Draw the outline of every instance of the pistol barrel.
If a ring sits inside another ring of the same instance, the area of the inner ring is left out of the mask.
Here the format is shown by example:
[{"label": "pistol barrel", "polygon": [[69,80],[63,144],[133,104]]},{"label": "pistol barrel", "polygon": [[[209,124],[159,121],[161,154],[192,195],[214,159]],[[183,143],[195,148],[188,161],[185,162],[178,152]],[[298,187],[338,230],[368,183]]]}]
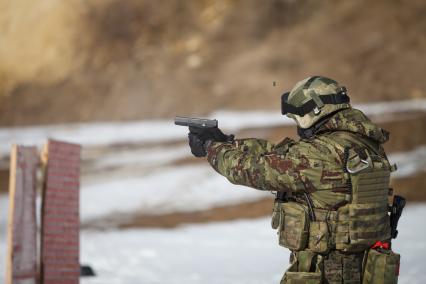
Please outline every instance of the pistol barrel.
[{"label": "pistol barrel", "polygon": [[218,126],[218,122],[215,118],[214,120],[208,119],[197,118],[185,117],[176,116],[174,120],[175,125],[184,126],[188,126],[200,128],[213,128]]}]

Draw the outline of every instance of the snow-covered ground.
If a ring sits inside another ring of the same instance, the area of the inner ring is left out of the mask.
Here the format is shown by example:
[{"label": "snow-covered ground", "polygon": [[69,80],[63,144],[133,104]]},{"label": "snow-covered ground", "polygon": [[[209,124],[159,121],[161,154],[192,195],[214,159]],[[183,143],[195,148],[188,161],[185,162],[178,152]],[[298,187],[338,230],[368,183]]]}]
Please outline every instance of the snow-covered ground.
[{"label": "snow-covered ground", "polygon": [[[98,232],[90,231],[82,233],[82,262],[91,264],[98,273],[98,277],[90,279],[85,279],[81,282],[85,284],[104,283],[124,283],[128,284],[147,283],[210,283],[214,284],[227,283],[251,283],[255,284],[268,283],[278,283],[287,266],[289,254],[288,250],[278,246],[275,233],[270,227],[270,218],[186,226],[171,230],[155,229]],[[423,272],[426,268],[426,261],[423,257],[426,253],[426,228],[422,219],[426,214],[426,205],[413,205],[406,208],[400,222],[398,239],[393,241],[394,250],[402,255],[401,262],[400,283],[421,284],[426,283],[426,277]],[[109,249],[114,246],[114,250]]]},{"label": "snow-covered ground", "polygon": [[399,177],[397,178],[407,177],[417,173],[422,172],[426,173],[426,146],[421,146],[411,151],[396,153],[389,155],[389,160],[393,163],[397,163],[398,170],[392,174],[392,177]]},{"label": "snow-covered ground", "polygon": [[[229,283],[255,284],[278,283],[287,264],[289,253],[284,249],[278,247],[275,237],[275,233],[268,227],[270,222],[265,218],[252,220],[186,226],[170,230],[153,229],[98,232],[83,232],[82,237],[82,262],[92,265],[99,276],[92,279],[84,279],[83,284],[106,283],[124,283],[128,284],[147,283],[210,283],[214,284]],[[114,246],[114,250],[109,249]]]},{"label": "snow-covered ground", "polygon": [[[147,283],[207,283],[218,284],[222,283],[245,284],[278,283],[287,266],[289,254],[288,250],[278,246],[275,233],[270,227],[270,218],[186,226],[171,230],[153,229],[98,232],[94,231],[82,232],[82,252],[81,259],[83,263],[91,264],[98,274],[98,278],[86,279],[81,283],[87,284],[102,283],[124,283],[128,284]],[[413,205],[406,208],[399,224],[399,237],[394,242],[394,250],[402,255],[400,283],[421,284],[426,283],[426,277],[423,272],[426,268],[426,261],[424,257],[426,253],[426,228],[422,219],[426,214],[426,205]]]},{"label": "snow-covered ground", "polygon": [[[83,284],[136,284],[177,283],[246,284],[278,283],[288,264],[289,251],[278,246],[275,232],[270,227],[270,218],[255,219],[197,225],[189,225],[171,229],[142,229],[99,231],[83,231],[81,235],[81,263],[91,265],[97,273],[97,277],[81,279]],[[426,253],[426,229],[423,219],[426,214],[426,205],[409,205],[405,210],[399,224],[399,237],[394,242],[394,251],[401,253],[401,272],[399,284],[426,284],[426,277],[423,272],[426,268],[426,261],[423,257]],[[0,256],[3,261],[5,254],[5,236],[0,234]],[[4,265],[0,265],[0,279],[4,279]]]},{"label": "snow-covered ground", "polygon": [[215,172],[210,166],[206,163],[201,165],[191,165],[161,168],[148,175],[141,174],[103,183],[97,183],[83,188],[81,192],[81,208],[83,221],[118,213],[130,213],[138,211],[151,214],[159,214],[169,212],[202,210],[222,205],[236,204],[247,201],[257,200],[271,195],[270,193],[249,189],[229,183],[226,179]]}]

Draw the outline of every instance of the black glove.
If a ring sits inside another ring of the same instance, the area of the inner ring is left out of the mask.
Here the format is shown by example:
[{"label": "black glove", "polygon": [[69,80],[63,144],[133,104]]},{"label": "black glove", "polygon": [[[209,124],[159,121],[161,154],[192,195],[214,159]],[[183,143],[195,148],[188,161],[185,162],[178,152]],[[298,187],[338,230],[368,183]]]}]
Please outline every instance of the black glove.
[{"label": "black glove", "polygon": [[197,157],[205,157],[207,154],[207,149],[208,145],[212,142],[228,142],[232,143],[234,139],[234,135],[227,135],[222,132],[219,128],[198,128],[190,127],[189,129],[190,131],[188,135],[189,141],[189,145],[191,149],[192,154]]}]

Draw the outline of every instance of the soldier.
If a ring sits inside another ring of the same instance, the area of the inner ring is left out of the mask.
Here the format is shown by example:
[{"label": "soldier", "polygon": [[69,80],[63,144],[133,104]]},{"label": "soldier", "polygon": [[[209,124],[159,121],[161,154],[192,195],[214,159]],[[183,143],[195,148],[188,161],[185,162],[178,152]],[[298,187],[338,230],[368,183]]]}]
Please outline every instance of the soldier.
[{"label": "soldier", "polygon": [[290,265],[280,283],[396,283],[400,256],[390,251],[389,242],[391,237],[388,210],[389,178],[395,167],[390,165],[382,146],[388,139],[389,133],[374,124],[360,111],[351,107],[346,89],[330,78],[314,76],[298,82],[292,90],[282,96],[282,114],[295,120],[300,141],[287,138],[275,145],[260,139],[230,139],[218,129],[206,131],[190,131],[188,136],[192,153],[198,157],[207,156],[208,161],[216,171],[227,178],[231,183],[248,186],[256,189],[276,192],[271,227],[278,230],[279,244],[291,250]]}]

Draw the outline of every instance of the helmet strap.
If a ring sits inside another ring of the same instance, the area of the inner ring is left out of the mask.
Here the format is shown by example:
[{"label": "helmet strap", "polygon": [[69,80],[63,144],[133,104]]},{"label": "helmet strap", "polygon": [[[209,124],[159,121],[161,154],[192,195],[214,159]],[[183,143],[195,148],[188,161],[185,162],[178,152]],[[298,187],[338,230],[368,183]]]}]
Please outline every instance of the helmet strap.
[{"label": "helmet strap", "polygon": [[341,111],[345,109],[340,109],[333,112],[322,118],[318,121],[312,126],[308,128],[305,128],[297,127],[297,131],[298,135],[301,139],[309,139],[313,137],[320,129],[321,127],[329,121],[332,116]]},{"label": "helmet strap", "polygon": [[319,122],[318,122],[309,128],[302,128],[298,127],[297,130],[297,132],[300,138],[303,139],[309,139],[313,137],[317,132],[322,125],[323,125],[328,121],[329,117],[326,118],[328,119],[324,119]]}]

